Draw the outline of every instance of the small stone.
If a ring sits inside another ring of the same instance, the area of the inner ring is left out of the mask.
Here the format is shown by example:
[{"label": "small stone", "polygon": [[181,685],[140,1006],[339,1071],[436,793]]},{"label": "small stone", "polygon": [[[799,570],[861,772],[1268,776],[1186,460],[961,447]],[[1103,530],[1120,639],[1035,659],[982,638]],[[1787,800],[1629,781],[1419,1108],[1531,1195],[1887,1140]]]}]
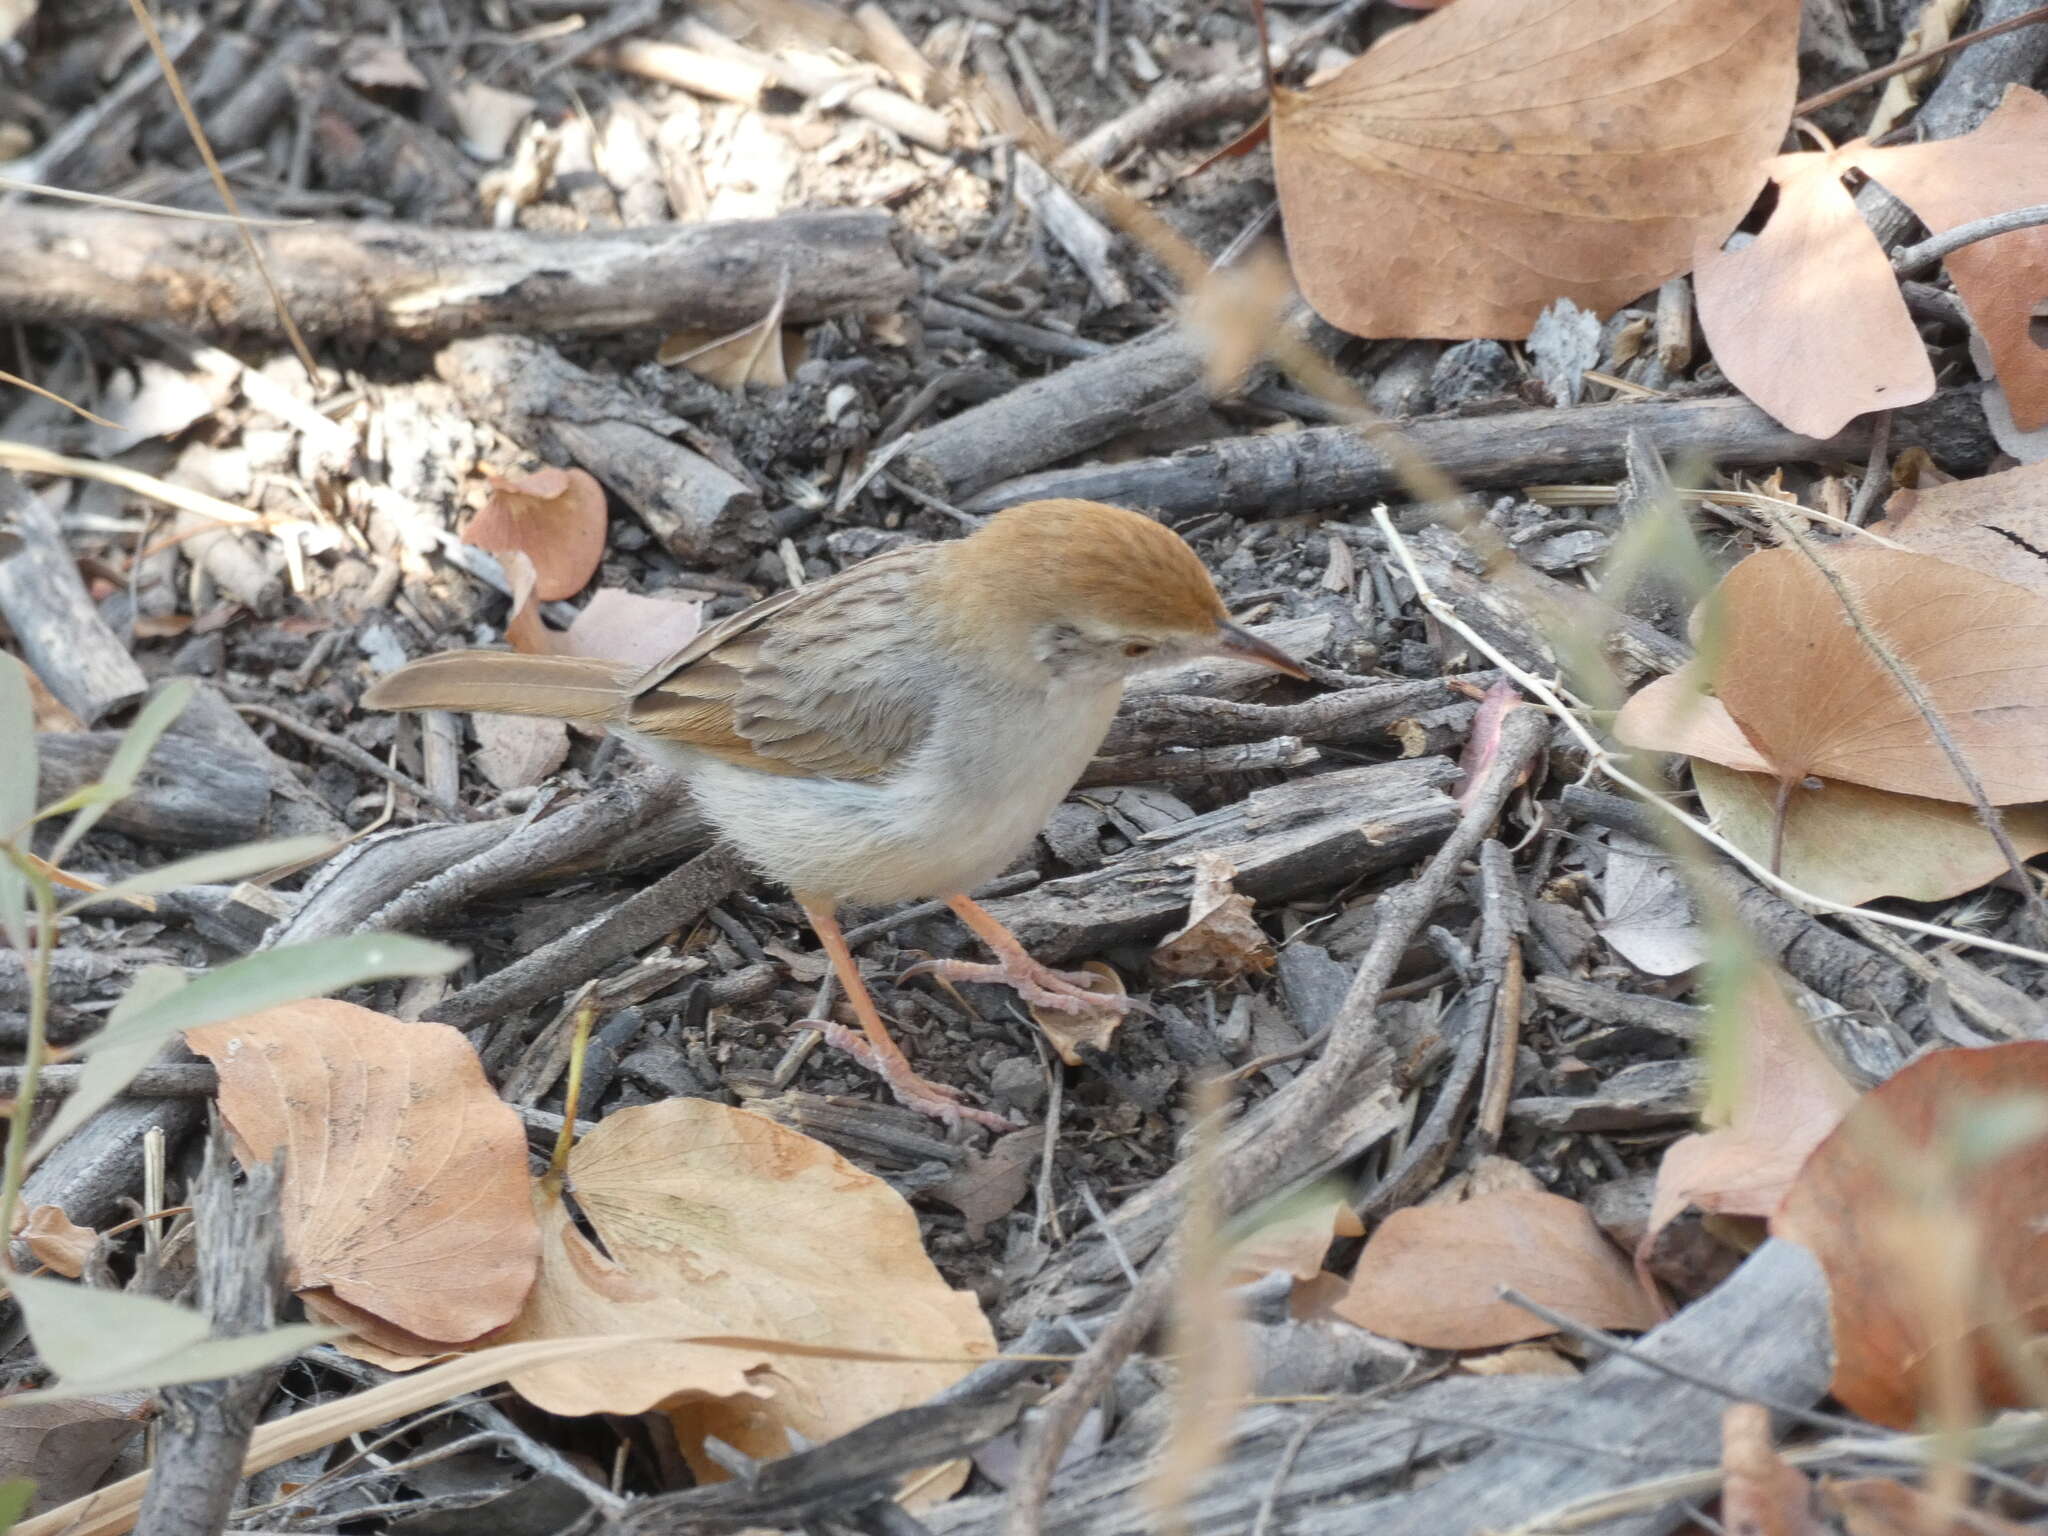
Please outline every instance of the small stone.
[{"label": "small stone", "polygon": [[1036,1113],[1045,1100],[1048,1089],[1037,1061],[1018,1055],[996,1065],[989,1078],[989,1093],[996,1103],[1005,1108],[1013,1108],[1028,1114]]}]

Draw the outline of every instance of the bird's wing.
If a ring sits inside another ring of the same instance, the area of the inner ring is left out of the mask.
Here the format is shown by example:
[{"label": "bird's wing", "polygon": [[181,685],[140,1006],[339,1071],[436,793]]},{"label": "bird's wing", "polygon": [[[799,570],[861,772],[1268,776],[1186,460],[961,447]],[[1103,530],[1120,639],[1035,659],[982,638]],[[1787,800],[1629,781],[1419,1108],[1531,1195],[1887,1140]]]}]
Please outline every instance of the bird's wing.
[{"label": "bird's wing", "polygon": [[650,737],[686,744],[742,765],[785,775],[874,780],[894,771],[923,738],[929,722],[930,690],[913,685],[899,664],[907,643],[916,644],[914,584],[928,566],[932,546],[919,546],[876,557],[824,582],[771,597],[711,628],[630,686],[629,724]]}]

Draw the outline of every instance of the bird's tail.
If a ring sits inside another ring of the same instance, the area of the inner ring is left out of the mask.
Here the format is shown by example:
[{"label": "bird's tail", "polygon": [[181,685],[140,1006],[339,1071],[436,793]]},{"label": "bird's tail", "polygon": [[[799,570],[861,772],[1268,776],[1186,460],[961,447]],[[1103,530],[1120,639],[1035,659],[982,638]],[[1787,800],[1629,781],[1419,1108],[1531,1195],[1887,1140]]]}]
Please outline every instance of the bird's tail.
[{"label": "bird's tail", "polygon": [[362,698],[363,707],[390,710],[442,709],[550,717],[590,724],[613,723],[622,720],[628,700],[626,687],[643,669],[629,664],[582,657],[527,655],[504,651],[461,651],[435,654],[410,663],[377,682]]}]

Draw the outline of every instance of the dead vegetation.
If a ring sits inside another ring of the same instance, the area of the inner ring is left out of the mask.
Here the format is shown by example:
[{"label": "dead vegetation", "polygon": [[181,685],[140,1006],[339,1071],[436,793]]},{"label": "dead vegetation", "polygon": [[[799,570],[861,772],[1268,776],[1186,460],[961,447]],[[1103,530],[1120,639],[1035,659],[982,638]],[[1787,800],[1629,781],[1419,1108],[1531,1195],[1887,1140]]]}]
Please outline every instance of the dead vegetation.
[{"label": "dead vegetation", "polygon": [[[17,1215],[0,1475],[35,1481],[28,1531],[925,1529],[934,1532],[1668,1530],[1715,1500],[1726,1529],[1964,1532],[2038,1523],[2048,1385],[2038,1366],[2047,918],[2032,859],[2048,848],[2048,510],[2040,349],[2048,26],[2022,24],[1834,101],[1828,88],[2027,7],[1455,1],[1422,23],[1390,3],[1222,11],[1155,0],[724,4],[211,0],[152,17],[244,224],[233,222],[129,0],[0,0],[0,726],[0,1029],[16,1113],[0,1210]],[[808,1023],[836,1004],[798,908],[718,846],[678,786],[600,730],[541,719],[359,711],[369,684],[421,654],[479,644],[648,665],[752,601],[1052,495],[1142,508],[1195,544],[1238,622],[1309,663],[1310,683],[1221,659],[1142,676],[1078,788],[982,903],[1044,961],[1090,965],[1138,1006],[1075,1020],[905,972],[974,949],[942,906],[847,914],[847,940],[918,1066],[1012,1125],[946,1129],[894,1106]]]}]

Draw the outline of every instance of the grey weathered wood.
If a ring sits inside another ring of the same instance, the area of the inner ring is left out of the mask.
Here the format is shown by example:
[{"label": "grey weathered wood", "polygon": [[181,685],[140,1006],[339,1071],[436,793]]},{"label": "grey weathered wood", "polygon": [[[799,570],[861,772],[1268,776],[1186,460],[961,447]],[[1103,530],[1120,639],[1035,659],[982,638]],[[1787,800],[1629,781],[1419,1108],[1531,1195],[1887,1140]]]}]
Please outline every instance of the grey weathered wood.
[{"label": "grey weathered wood", "polygon": [[[1830,439],[1818,440],[1793,433],[1741,397],[1658,400],[1426,419],[1403,424],[1402,432],[1419,452],[1464,487],[1486,488],[1619,475],[1629,431],[1638,429],[1669,463],[1700,455],[1723,467],[1774,465],[1787,462],[1862,461],[1869,447],[1869,418],[1861,418]],[[1355,427],[1320,427],[1296,433],[1223,439],[1172,456],[1045,471],[1002,482],[975,473],[975,462],[962,443],[951,493],[970,511],[983,512],[1046,497],[1082,497],[1172,514],[1215,512],[1275,516],[1409,494],[1389,458]],[[1894,414],[1894,447],[1923,446],[1944,467],[1963,473],[1983,467],[1995,450],[1974,388],[1950,390]],[[1043,385],[1113,361],[1107,358],[1065,369]]]},{"label": "grey weathered wood", "polygon": [[1151,834],[1131,853],[1107,865],[986,904],[1033,954],[1056,962],[1161,933],[1186,916],[1193,854],[1217,851],[1236,867],[1235,888],[1262,903],[1343,884],[1371,871],[1398,867],[1433,845],[1458,820],[1458,808],[1443,788],[1457,778],[1458,768],[1446,758],[1434,757],[1342,770],[1258,790],[1244,800]]},{"label": "grey weathered wood", "polygon": [[[111,806],[99,825],[149,843],[180,848],[215,848],[253,840],[267,835],[272,794],[269,764],[209,747],[204,739],[172,730],[156,745],[131,795]],[[48,733],[35,738],[44,799],[55,799],[100,777],[123,735],[116,730],[80,733]]]},{"label": "grey weathered wood", "polygon": [[[333,221],[254,231],[287,309],[305,334],[438,341],[493,330],[564,334],[651,328],[737,328],[760,320],[779,300],[791,322],[889,308],[914,291],[915,278],[896,246],[894,218],[882,211],[834,210],[763,219],[572,234]],[[0,222],[0,318],[59,322],[169,322],[199,334],[279,334],[277,311],[233,228],[116,212],[24,205]]]},{"label": "grey weathered wood", "polygon": [[757,491],[715,463],[668,437],[686,424],[636,398],[617,383],[594,376],[531,337],[480,336],[452,342],[437,355],[436,368],[472,409],[521,442],[554,449],[581,465],[630,507],[673,554],[684,560],[720,559],[747,553],[772,540]]},{"label": "grey weathered wood", "polygon": [[[1196,1536],[1243,1536],[1269,1493],[1274,1500],[1274,1529],[1295,1536],[1426,1536],[1508,1529],[1576,1498],[1665,1473],[1714,1467],[1718,1463],[1722,1395],[1617,1356],[1601,1362],[1574,1383],[1456,1378],[1326,1411],[1262,1407],[1240,1414],[1232,1447],[1188,1504],[1185,1528]],[[1647,1354],[1713,1380],[1743,1398],[1810,1405],[1823,1395],[1832,1371],[1825,1283],[1811,1254],[1774,1240],[1754,1254],[1732,1278],[1642,1339]],[[1151,1442],[1131,1435],[1060,1477],[1043,1528],[1047,1536],[1148,1536],[1159,1528],[1140,1491],[1150,1467]],[[983,1536],[1000,1528],[1002,1495],[956,1500],[924,1518],[936,1536]],[[1600,1526],[1603,1535],[1654,1536],[1682,1524],[1684,1511],[1668,1507]],[[1289,1466],[1282,1461],[1306,1419],[1311,1424]],[[1491,1424],[1519,1437],[1488,1435]]]},{"label": "grey weathered wood", "polygon": [[[135,1523],[138,1536],[214,1536],[224,1528],[241,1476],[243,1458],[259,1412],[275,1382],[275,1369],[267,1368],[232,1378],[167,1387],[162,1392],[156,1457]],[[207,1143],[203,1168],[193,1195],[198,1251],[198,1305],[212,1317],[214,1337],[239,1337],[263,1332],[272,1326],[284,1278],[285,1258],[279,1204],[282,1158],[250,1169],[246,1184],[236,1187],[234,1161],[223,1129],[217,1120]]]},{"label": "grey weathered wood", "polygon": [[[891,464],[891,470],[935,494],[953,499],[1088,450],[1118,436],[1185,420],[1206,407],[1208,396],[1201,384],[1205,353],[1177,330],[1131,342],[1097,357],[1076,363],[919,431]],[[1089,493],[1054,491],[1050,495]]]},{"label": "grey weathered wood", "polygon": [[61,536],[55,516],[10,472],[0,469],[0,526],[21,541],[11,558],[0,559],[0,615],[17,638],[27,662],[53,694],[88,727],[135,702],[146,692],[147,680],[123,644],[100,618]]},{"label": "grey weathered wood", "polygon": [[124,1202],[140,1199],[142,1191],[142,1142],[151,1129],[160,1130],[173,1151],[201,1120],[204,1105],[196,1099],[120,1100],[99,1110],[79,1130],[58,1144],[27,1178],[23,1192],[24,1205],[56,1204],[78,1224],[100,1227],[134,1214]]},{"label": "grey weathered wood", "polygon": [[1508,1110],[1515,1121],[1545,1132],[1630,1132],[1691,1122],[1705,1103],[1706,1069],[1697,1059],[1635,1062],[1621,1068],[1584,1096],[1529,1096],[1513,1100]]}]

